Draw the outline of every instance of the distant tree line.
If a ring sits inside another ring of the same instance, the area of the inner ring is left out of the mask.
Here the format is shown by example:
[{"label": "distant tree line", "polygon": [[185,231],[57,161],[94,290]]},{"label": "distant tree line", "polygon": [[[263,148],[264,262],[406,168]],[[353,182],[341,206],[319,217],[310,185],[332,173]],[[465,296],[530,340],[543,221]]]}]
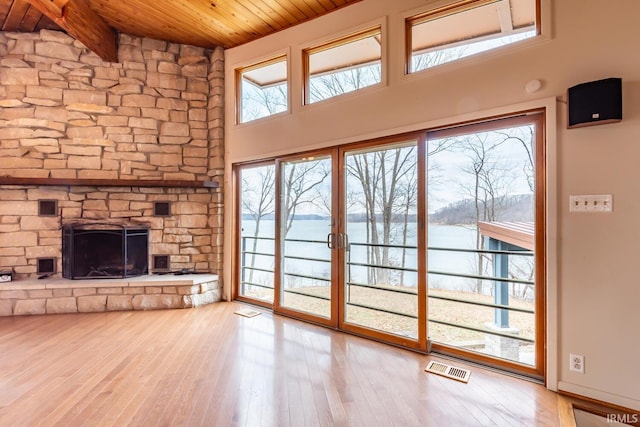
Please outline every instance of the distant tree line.
[{"label": "distant tree line", "polygon": [[[523,194],[521,195],[511,195],[500,197],[498,201],[492,199],[486,202],[488,204],[497,205],[501,208],[496,211],[496,217],[492,220],[506,222],[530,222],[534,221],[533,214],[534,194]],[[433,223],[447,225],[456,225],[475,224],[478,219],[476,213],[476,200],[470,199],[464,199],[451,203],[429,215],[429,223]],[[483,199],[478,202],[484,204]]]}]

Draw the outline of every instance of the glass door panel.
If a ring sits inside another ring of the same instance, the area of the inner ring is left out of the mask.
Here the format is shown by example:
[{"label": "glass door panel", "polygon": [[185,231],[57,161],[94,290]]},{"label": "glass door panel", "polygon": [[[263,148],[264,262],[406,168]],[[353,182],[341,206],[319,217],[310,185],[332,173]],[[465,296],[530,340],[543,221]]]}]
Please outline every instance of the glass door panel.
[{"label": "glass door panel", "polygon": [[239,189],[239,227],[240,231],[239,264],[240,272],[239,276],[238,296],[265,303],[272,304],[274,299],[275,235],[275,163],[252,166],[245,166],[239,169],[238,175]]},{"label": "glass door panel", "polygon": [[418,149],[416,140],[389,145],[378,146],[345,152],[343,159],[344,163],[344,248],[342,264],[344,268],[342,288],[343,326],[387,340],[391,336],[412,340],[419,340],[418,279]]},{"label": "glass door panel", "polygon": [[279,277],[280,281],[278,307],[285,310],[291,310],[309,315],[315,318],[332,319],[333,279],[332,259],[337,239],[332,218],[332,155],[318,156],[279,161],[280,190],[279,219],[280,266]]},{"label": "glass door panel", "polygon": [[536,203],[544,195],[536,188],[540,173],[535,161],[538,148],[536,120],[529,117],[518,117],[484,125],[471,125],[457,130],[433,132],[427,138],[428,228],[428,274],[429,334],[435,349],[453,349],[454,353],[502,360],[505,367],[512,365],[514,370],[530,369],[537,372],[540,362],[538,309],[539,305],[539,277],[536,260],[542,251],[536,242],[537,216]]}]

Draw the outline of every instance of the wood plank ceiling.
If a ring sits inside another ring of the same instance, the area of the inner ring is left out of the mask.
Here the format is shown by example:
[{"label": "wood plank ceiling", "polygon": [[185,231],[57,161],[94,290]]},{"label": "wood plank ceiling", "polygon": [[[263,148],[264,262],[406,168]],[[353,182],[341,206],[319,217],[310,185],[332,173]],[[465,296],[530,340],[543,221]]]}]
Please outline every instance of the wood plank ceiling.
[{"label": "wood plank ceiling", "polygon": [[[84,43],[105,59],[111,55],[108,50],[100,53],[100,45],[115,32],[210,48],[220,46],[226,48],[234,47],[336,10],[361,0],[0,0],[0,30],[10,32],[33,32],[42,29],[63,29]],[[100,26],[106,23],[101,33],[95,29],[97,21]],[[94,28],[88,32],[87,27]]]}]

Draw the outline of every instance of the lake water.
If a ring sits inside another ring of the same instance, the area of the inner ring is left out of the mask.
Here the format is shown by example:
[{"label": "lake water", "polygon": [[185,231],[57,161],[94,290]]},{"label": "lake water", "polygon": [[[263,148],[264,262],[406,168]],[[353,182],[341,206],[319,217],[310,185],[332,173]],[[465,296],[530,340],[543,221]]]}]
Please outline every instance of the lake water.
[{"label": "lake water", "polygon": [[[287,273],[326,278],[330,278],[330,250],[327,246],[327,236],[330,230],[330,220],[299,220],[294,222],[288,233],[284,248],[286,259],[284,268]],[[429,224],[427,238],[429,248],[475,249],[476,227]],[[466,274],[477,274],[477,255],[472,253],[428,250],[428,270]],[[371,264],[367,259],[366,248],[366,223],[347,223],[347,229],[350,246],[347,256],[350,263]],[[431,274],[428,277],[429,288],[468,291],[474,290],[477,280]],[[260,236],[272,240],[257,240],[255,250],[253,246],[254,240],[249,238],[245,239],[246,250],[250,251],[270,254],[274,254],[274,220],[263,220],[260,225]],[[417,269],[417,249],[390,248],[389,253],[389,265],[411,269]],[[394,285],[417,286],[417,272],[386,270],[385,282]],[[355,283],[368,283],[368,267],[351,265],[348,272],[348,280]],[[524,275],[530,274],[533,258],[511,256],[510,262],[513,266],[512,270],[522,270]],[[274,256],[256,255],[253,262],[256,268],[273,270],[274,265]],[[254,271],[250,281],[256,283],[273,283],[273,275],[266,272]],[[417,239],[415,224],[409,224],[407,231],[407,239],[406,246],[415,246]],[[255,222],[243,219],[242,237],[254,235]],[[398,230],[392,230],[392,244],[403,245],[401,224],[393,224]],[[310,286],[309,281],[302,278],[293,278],[287,286],[295,287],[295,279],[302,286]],[[329,281],[315,280],[313,286],[329,285]],[[246,254],[245,265],[251,265],[252,255]],[[313,243],[297,242],[298,239],[314,241]],[[489,293],[491,282],[487,281],[486,289]],[[249,272],[245,271],[245,280],[249,280]]]}]

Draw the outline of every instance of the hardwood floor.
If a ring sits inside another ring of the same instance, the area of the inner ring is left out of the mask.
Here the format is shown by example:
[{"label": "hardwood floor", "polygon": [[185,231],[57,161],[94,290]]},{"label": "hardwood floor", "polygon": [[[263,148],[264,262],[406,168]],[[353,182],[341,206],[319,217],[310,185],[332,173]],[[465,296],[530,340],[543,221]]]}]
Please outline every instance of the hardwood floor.
[{"label": "hardwood floor", "polygon": [[[423,372],[427,362],[437,357],[411,352],[268,313],[248,319],[232,313],[243,305],[223,302],[195,309],[139,312],[121,312],[0,318],[0,426],[103,426],[347,426],[556,426],[560,424],[557,395],[536,384],[474,367],[468,384]],[[446,363],[466,367],[461,363],[442,360]]]}]

